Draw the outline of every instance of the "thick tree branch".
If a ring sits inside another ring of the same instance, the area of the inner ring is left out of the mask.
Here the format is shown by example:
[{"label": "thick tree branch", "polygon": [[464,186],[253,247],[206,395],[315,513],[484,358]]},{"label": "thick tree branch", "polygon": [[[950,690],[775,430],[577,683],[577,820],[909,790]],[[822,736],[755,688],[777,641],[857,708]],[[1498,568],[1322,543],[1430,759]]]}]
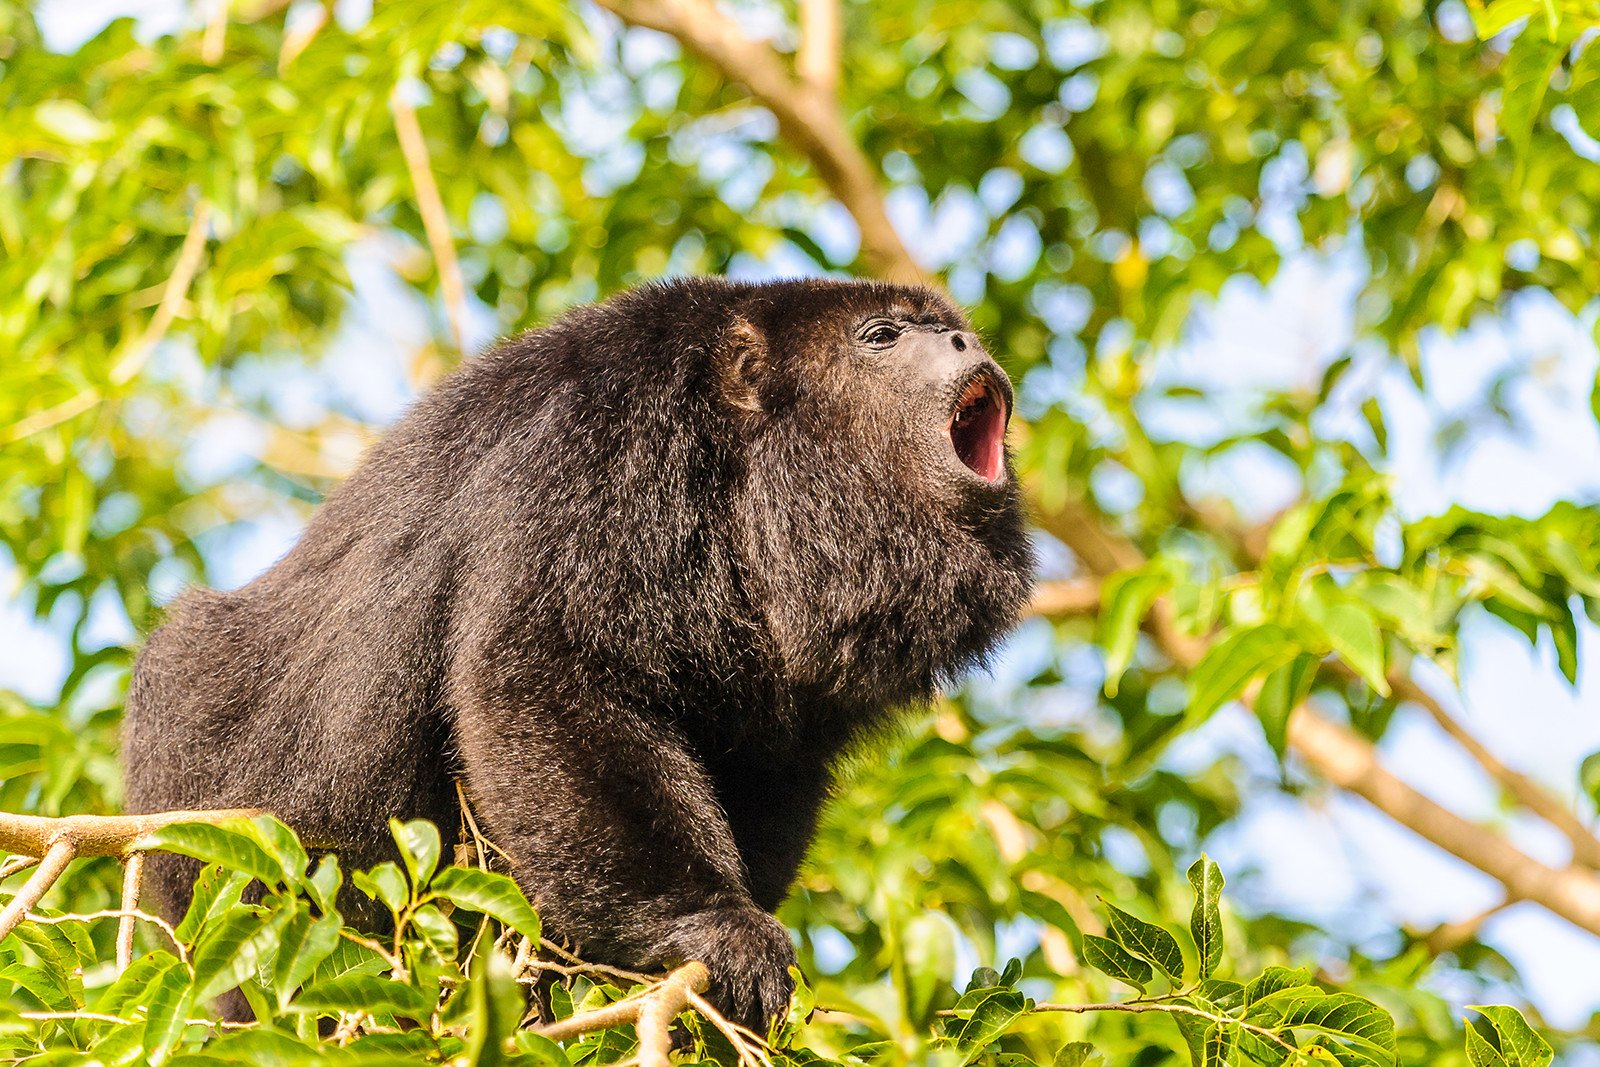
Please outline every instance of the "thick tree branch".
[{"label": "thick tree branch", "polygon": [[1101,586],[1097,580],[1056,580],[1039,582],[1027,609],[1027,613],[1051,618],[1097,613],[1100,607],[1101,597]]},{"label": "thick tree branch", "polygon": [[1290,719],[1289,742],[1306,762],[1331,783],[1357,795],[1413,831],[1500,882],[1513,897],[1538,903],[1575,925],[1600,937],[1600,881],[1592,873],[1574,868],[1555,869],[1537,861],[1492,830],[1468,821],[1421,794],[1382,766],[1372,745],[1355,733],[1302,706]]},{"label": "thick tree branch", "polygon": [[[0,812],[0,849],[39,859],[35,871],[0,912],[0,941],[6,937],[59,879],[74,858],[92,856],[121,856],[130,861],[124,884],[125,911],[133,911],[133,903],[127,903],[130,884],[133,888],[132,897],[136,903],[139,868],[137,853],[139,839],[167,825],[184,822],[219,822],[231,818],[253,816],[261,812],[251,809],[175,812],[126,816],[74,816],[55,818]],[[118,965],[120,970],[131,955],[131,920],[126,920],[118,938]],[[25,870],[25,864],[10,872]]]},{"label": "thick tree branch", "polygon": [[[1290,718],[1288,742],[1298,755],[1325,780],[1364,799],[1401,825],[1500,882],[1510,897],[1532,901],[1581,928],[1600,937],[1600,876],[1578,867],[1556,869],[1537,861],[1492,829],[1466,820],[1413,788],[1384,768],[1369,740],[1301,704]],[[1035,516],[1037,523],[1070,547],[1091,576],[1103,577],[1116,570],[1139,566],[1145,558],[1135,545],[1102,527],[1085,508],[1071,506]],[[1192,668],[1204,655],[1209,642],[1181,631],[1169,600],[1163,596],[1154,603],[1145,627],[1170,659],[1182,669]],[[1452,724],[1451,735],[1459,741],[1470,735],[1409,678],[1399,674],[1390,680],[1403,699],[1415,699],[1432,713],[1429,702]],[[1523,793],[1544,793],[1543,787],[1520,775]],[[1549,818],[1543,809],[1560,804],[1552,797],[1529,809]],[[1577,819],[1568,812],[1565,821],[1551,821],[1563,830]],[[1471,739],[1480,752],[1494,759],[1476,738]],[[1516,773],[1494,761],[1507,776]],[[1574,841],[1575,859],[1582,859]],[[1576,823],[1583,836],[1588,830]]]},{"label": "thick tree branch", "polygon": [[800,44],[796,57],[796,70],[801,80],[819,95],[836,101],[841,73],[842,36],[840,0],[799,0]]},{"label": "thick tree branch", "polygon": [[836,102],[829,94],[789,73],[781,56],[766,43],[750,39],[710,0],[598,0],[629,24],[668,33],[717,69],[726,78],[741,85],[777,118],[781,136],[809,160],[831,193],[852,215],[861,231],[861,256],[871,274],[901,282],[932,283],[932,279],[913,259],[888,218],[876,171],[847,129]]},{"label": "thick tree branch", "polygon": [[136,850],[139,839],[168,825],[189,822],[216,823],[236,818],[249,818],[263,813],[258,809],[223,809],[199,811],[180,811],[135,815],[107,816],[81,815],[61,817],[49,817],[0,812],[0,848],[8,852],[41,857],[57,842],[68,841],[76,856],[121,856]]},{"label": "thick tree branch", "polygon": [[1395,693],[1401,700],[1418,705],[1521,805],[1548,822],[1566,836],[1572,847],[1574,861],[1592,869],[1600,869],[1600,841],[1570,806],[1540,783],[1505,764],[1481,741],[1448,712],[1438,700],[1408,676],[1392,673],[1388,678]]}]

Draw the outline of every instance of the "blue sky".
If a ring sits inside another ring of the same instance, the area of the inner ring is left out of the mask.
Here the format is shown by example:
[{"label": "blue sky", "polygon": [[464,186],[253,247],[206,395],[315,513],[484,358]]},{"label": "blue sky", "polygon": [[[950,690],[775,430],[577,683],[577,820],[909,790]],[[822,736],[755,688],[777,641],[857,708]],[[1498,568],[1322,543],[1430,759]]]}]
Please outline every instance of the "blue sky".
[{"label": "blue sky", "polygon": [[[1452,338],[1433,332],[1423,338],[1424,393],[1381,351],[1359,344],[1350,388],[1376,392],[1390,425],[1389,474],[1407,516],[1434,514],[1455,502],[1486,511],[1535,515],[1560,499],[1600,500],[1600,434],[1587,404],[1597,364],[1592,320],[1574,317],[1541,294],[1526,294]],[[1400,923],[1423,927],[1480,913],[1501,899],[1498,886],[1349,797],[1310,806],[1269,792],[1255,796],[1242,818],[1212,842],[1213,855],[1227,868],[1260,870],[1240,898],[1357,932]],[[1196,315],[1186,341],[1158,356],[1158,375],[1204,388],[1204,404],[1151,413],[1153,427],[1188,436],[1230,426],[1264,388],[1314,381],[1353,341],[1353,298],[1360,281],[1357,257],[1296,254],[1268,287],[1239,278]],[[1483,616],[1463,633],[1461,696],[1443,678],[1420,678],[1508,763],[1573,796],[1582,757],[1600,748],[1600,658],[1592,625],[1582,629],[1580,688],[1560,680],[1550,647],[1534,648]],[[386,249],[367,243],[350,254],[358,304],[328,358],[314,372],[260,383],[284,421],[309,423],[332,407],[381,423],[391,420],[411,397],[403,356],[428,338],[428,318],[388,269]],[[1600,943],[1532,905],[1518,905],[1489,920],[1484,936],[1520,966],[1534,1001],[1558,1026],[1579,1026],[1600,1007]],[[1542,824],[1504,815],[1484,774],[1419,715],[1402,714],[1382,744],[1386,760],[1405,779],[1464,814],[1504,827],[1529,853],[1556,864],[1566,856],[1562,840]],[[66,666],[59,626],[33,623],[23,605],[7,602],[0,609],[0,684],[44,701],[53,698]],[[931,235],[917,250],[931,265],[957,264],[983,231],[984,190],[930,206],[912,190],[891,196],[891,213],[902,232]],[[292,544],[303,516],[286,506],[216,535],[208,542],[219,584],[234,587],[266,568]],[[1265,450],[1240,450],[1193,473],[1191,490],[1233,499],[1248,514],[1267,515],[1283,504],[1294,483]],[[149,33],[175,26],[184,8],[170,0],[56,0],[39,4],[42,23],[57,46],[71,46],[115,14],[136,13]],[[1208,761],[1220,747],[1240,753],[1266,776],[1274,766],[1253,719],[1233,708],[1173,752],[1172,761]],[[221,477],[261,448],[260,428],[243,417],[223,417],[199,431],[192,460],[203,479]],[[1443,427],[1477,410],[1491,381],[1511,369],[1519,374],[1508,400],[1519,419],[1517,432],[1479,425],[1446,457],[1436,443]],[[131,639],[127,621],[110,601],[97,606],[92,634],[105,642]],[[1356,409],[1360,398],[1329,414],[1325,432],[1359,436],[1368,432]],[[182,344],[169,344],[157,359],[168,374],[205,377]],[[782,257],[740,260],[740,271],[755,277],[794,273],[799,264]],[[1029,234],[1019,231],[1000,243],[998,269],[1029,255]],[[1024,629],[1012,646],[1013,666],[1041,654],[1040,633]],[[838,217],[823,226],[822,243],[850,244],[850,225]],[[490,340],[496,324],[481,312],[471,324],[475,342]],[[1003,663],[989,686],[1003,691],[1009,671]]]}]

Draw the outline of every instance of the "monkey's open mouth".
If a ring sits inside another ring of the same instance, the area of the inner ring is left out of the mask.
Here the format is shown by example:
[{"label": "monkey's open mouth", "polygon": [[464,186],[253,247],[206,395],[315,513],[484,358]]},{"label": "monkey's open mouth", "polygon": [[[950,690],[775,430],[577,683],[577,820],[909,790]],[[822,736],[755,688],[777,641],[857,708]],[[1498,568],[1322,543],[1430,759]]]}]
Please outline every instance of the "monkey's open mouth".
[{"label": "monkey's open mouth", "polygon": [[973,377],[956,402],[948,428],[948,435],[958,457],[965,466],[989,483],[998,483],[1004,476],[1004,437],[1008,414],[1006,399],[991,373],[981,371]]}]

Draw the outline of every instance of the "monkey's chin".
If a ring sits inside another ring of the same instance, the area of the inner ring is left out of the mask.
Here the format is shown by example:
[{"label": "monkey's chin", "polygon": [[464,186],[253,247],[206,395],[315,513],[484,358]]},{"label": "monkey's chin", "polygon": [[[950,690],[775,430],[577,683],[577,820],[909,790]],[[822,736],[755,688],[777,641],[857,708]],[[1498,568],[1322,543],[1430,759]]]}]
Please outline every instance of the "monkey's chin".
[{"label": "monkey's chin", "polygon": [[1004,441],[1008,412],[1002,393],[989,374],[983,373],[975,376],[958,399],[947,429],[948,437],[957,457],[964,466],[988,484],[997,486],[1005,481]]}]

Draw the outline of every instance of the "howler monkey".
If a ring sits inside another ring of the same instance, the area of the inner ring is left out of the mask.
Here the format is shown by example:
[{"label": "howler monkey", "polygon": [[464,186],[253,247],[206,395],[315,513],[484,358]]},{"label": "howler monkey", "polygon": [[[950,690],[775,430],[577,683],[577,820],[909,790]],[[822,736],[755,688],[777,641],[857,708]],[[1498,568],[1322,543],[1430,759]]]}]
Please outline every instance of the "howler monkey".
[{"label": "howler monkey", "polygon": [[[805,280],[753,285],[699,277],[644,286],[511,339],[460,367],[417,403],[314,515],[299,543],[269,571],[232,593],[196,589],[180,598],[137,660],[129,693],[124,743],[130,811],[261,806],[358,866],[386,855],[389,817],[433,819],[449,839],[458,825],[457,779],[550,930],[594,961],[651,970],[693,957],[709,965],[717,999],[735,1018],[760,1028],[787,1004],[794,949],[771,913],[790,888],[830,783],[830,762],[855,738],[981,660],[1016,619],[1031,586],[1031,553],[1004,444],[1012,387],[959,312],[927,288]],[[154,887],[172,909],[187,904],[194,865],[152,856]]]}]

